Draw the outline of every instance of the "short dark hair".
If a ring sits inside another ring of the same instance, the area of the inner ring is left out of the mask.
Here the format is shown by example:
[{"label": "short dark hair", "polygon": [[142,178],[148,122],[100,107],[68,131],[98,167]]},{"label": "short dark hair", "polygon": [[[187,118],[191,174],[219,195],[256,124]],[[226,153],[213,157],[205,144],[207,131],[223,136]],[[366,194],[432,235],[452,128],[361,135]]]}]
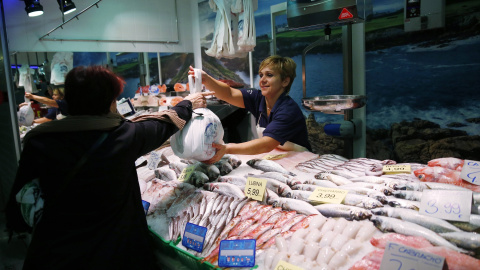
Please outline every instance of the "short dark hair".
[{"label": "short dark hair", "polygon": [[69,115],[101,115],[109,113],[111,105],[123,91],[125,81],[120,77],[107,68],[100,66],[81,66],[73,68],[66,76],[65,85],[65,99],[69,107]]}]

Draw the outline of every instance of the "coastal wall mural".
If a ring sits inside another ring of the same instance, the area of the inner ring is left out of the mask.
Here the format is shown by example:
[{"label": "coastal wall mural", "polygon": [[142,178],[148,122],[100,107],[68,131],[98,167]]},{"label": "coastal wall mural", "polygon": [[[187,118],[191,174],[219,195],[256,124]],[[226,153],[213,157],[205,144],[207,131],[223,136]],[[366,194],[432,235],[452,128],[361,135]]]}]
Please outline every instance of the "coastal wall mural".
[{"label": "coastal wall mural", "polygon": [[[418,31],[404,31],[404,0],[372,0],[373,18],[365,24],[366,52],[366,88],[368,100],[366,107],[367,121],[367,157],[381,159],[393,159],[399,162],[424,162],[437,157],[453,156],[468,159],[480,160],[480,99],[476,91],[480,82],[480,5],[480,1],[470,0],[461,1],[447,0],[445,6],[445,27]],[[305,60],[309,87],[307,91],[308,96],[343,94],[343,73],[341,28],[332,28],[331,38],[307,53]],[[248,57],[230,59],[210,57],[204,53],[211,45],[216,14],[209,5],[209,1],[199,2],[203,68],[210,74],[219,79],[230,79],[249,86]],[[301,53],[306,46],[324,36],[324,30],[300,31],[289,31],[285,14],[276,18],[277,54],[293,58],[297,64],[297,77],[289,94],[300,104],[303,96],[301,74]],[[258,8],[255,12],[256,36],[256,46],[253,52],[254,87],[258,87],[258,64],[271,53],[271,38],[270,7],[286,1],[258,0]],[[303,111],[310,127],[310,139],[315,152],[319,154],[330,153],[344,154],[343,140],[325,135],[322,128],[325,123],[343,120],[343,116]]]}]

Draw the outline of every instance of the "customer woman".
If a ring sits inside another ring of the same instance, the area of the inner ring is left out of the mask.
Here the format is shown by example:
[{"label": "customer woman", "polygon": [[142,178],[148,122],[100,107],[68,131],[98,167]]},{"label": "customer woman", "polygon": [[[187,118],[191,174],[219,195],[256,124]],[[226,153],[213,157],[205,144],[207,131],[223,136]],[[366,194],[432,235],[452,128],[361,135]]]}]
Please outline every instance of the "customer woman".
[{"label": "customer woman", "polygon": [[[200,94],[190,95],[171,109],[132,121],[126,120],[116,112],[116,100],[123,90],[124,81],[108,69],[100,66],[75,67],[67,74],[65,82],[65,99],[69,105],[69,116],[61,120],[44,123],[31,130],[24,138],[24,147],[19,163],[17,174],[7,207],[7,228],[16,231],[28,230],[14,197],[26,183],[38,178],[45,202],[43,214],[34,227],[32,238],[24,264],[25,269],[155,269],[153,251],[142,202],[135,165],[136,159],[160,146],[191,119],[193,109],[206,106],[205,98]],[[55,164],[55,168],[51,169],[51,164]]]},{"label": "customer woman", "polygon": [[[202,70],[202,82],[208,90],[213,91],[216,97],[237,107],[244,108],[252,114],[256,119],[259,138],[244,143],[212,144],[218,150],[211,159],[203,162],[211,164],[217,162],[226,154],[240,154],[251,155],[269,152],[277,147],[284,150],[298,151],[311,150],[308,135],[305,118],[297,103],[288,95],[292,84],[296,76],[296,64],[291,58],[274,55],[263,60],[260,65],[259,72],[260,79],[259,84],[260,90],[252,89],[237,89],[230,87],[226,84],[215,79]],[[189,74],[194,75],[194,70],[190,66]]]}]

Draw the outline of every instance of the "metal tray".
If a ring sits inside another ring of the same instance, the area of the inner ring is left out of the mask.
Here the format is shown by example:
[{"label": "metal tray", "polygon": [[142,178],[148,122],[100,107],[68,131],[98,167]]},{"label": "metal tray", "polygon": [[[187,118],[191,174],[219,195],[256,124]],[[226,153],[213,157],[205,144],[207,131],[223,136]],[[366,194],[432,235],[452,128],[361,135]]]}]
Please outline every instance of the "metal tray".
[{"label": "metal tray", "polygon": [[360,95],[329,95],[325,96],[319,96],[307,98],[302,98],[302,104],[304,108],[310,111],[327,113],[328,114],[342,114],[346,110],[356,109],[365,106],[367,100],[366,96]]}]

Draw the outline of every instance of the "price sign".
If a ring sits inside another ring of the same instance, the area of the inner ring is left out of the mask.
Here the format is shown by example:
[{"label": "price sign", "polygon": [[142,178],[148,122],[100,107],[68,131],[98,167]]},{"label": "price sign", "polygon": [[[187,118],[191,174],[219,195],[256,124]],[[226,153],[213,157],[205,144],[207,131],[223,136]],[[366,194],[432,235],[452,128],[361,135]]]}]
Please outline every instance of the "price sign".
[{"label": "price sign", "polygon": [[462,179],[473,184],[480,185],[480,162],[478,161],[469,160],[465,160],[464,163],[460,176]]},{"label": "price sign", "polygon": [[274,270],[303,270],[303,268],[295,266],[295,265],[288,263],[284,261],[280,260],[275,267]]},{"label": "price sign", "polygon": [[393,269],[404,270],[442,270],[445,262],[445,258],[438,255],[422,251],[414,248],[389,241],[386,245],[385,250],[380,267],[380,270],[389,270]]},{"label": "price sign", "polygon": [[178,178],[178,181],[183,182],[188,182],[189,178],[190,180],[191,175],[195,170],[196,166],[194,165],[190,165],[188,166],[182,170],[182,172]]},{"label": "price sign", "polygon": [[218,261],[218,266],[223,267],[254,267],[255,265],[256,239],[245,239],[243,240],[222,240],[220,243]]},{"label": "price sign", "polygon": [[337,189],[333,188],[317,187],[308,198],[310,200],[317,201],[323,203],[333,203],[338,204],[342,202],[348,192],[347,190]]},{"label": "price sign", "polygon": [[142,204],[145,212],[145,215],[147,215],[150,204],[150,202],[142,200]]},{"label": "price sign", "polygon": [[244,192],[246,196],[255,200],[262,201],[265,193],[267,182],[267,180],[265,179],[256,178],[252,177],[248,177],[246,183]]},{"label": "price sign", "polygon": [[409,165],[384,165],[382,171],[386,174],[392,174],[407,173],[411,173],[411,166]]},{"label": "price sign", "polygon": [[161,160],[161,154],[155,151],[152,151],[150,154],[149,159],[147,165],[147,167],[151,170],[155,170],[158,166],[158,165]]},{"label": "price sign", "polygon": [[283,158],[287,156],[287,153],[282,153],[284,154],[270,154],[263,157],[263,159],[272,160],[277,160]]},{"label": "price sign", "polygon": [[424,215],[431,216],[447,220],[469,222],[472,203],[472,191],[446,190],[424,190],[422,194],[421,203],[419,213]]},{"label": "price sign", "polygon": [[207,232],[207,228],[194,224],[188,222],[186,225],[184,235],[182,241],[182,245],[198,252],[202,252],[204,244],[205,236]]}]

